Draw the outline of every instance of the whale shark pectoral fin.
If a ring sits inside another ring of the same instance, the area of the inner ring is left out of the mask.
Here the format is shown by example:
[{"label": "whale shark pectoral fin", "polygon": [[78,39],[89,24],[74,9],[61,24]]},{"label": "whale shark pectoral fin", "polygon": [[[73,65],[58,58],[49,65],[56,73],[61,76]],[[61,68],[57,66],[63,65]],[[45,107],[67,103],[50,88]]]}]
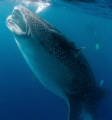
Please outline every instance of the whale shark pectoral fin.
[{"label": "whale shark pectoral fin", "polygon": [[58,39],[60,39],[61,42],[65,42],[70,44],[68,45],[72,45],[70,46],[75,47],[75,42],[69,41],[69,42],[64,40],[67,38],[62,34],[61,33],[56,31],[52,29],[49,29],[49,30],[53,37],[54,37]]},{"label": "whale shark pectoral fin", "polygon": [[86,47],[82,47],[80,48],[79,48],[75,50],[75,57],[77,57],[77,56],[81,50],[82,50]]},{"label": "whale shark pectoral fin", "polygon": [[82,104],[79,100],[75,100],[72,98],[70,99],[69,100],[69,120],[79,120],[81,112],[82,112]]},{"label": "whale shark pectoral fin", "polygon": [[64,35],[59,32],[56,31],[52,29],[49,29],[50,32],[52,36],[60,42],[64,47],[69,49],[70,50],[75,50],[75,43],[71,41],[67,41],[67,39]]},{"label": "whale shark pectoral fin", "polygon": [[59,41],[63,46],[64,47],[71,51],[75,54],[75,57],[77,57],[77,56],[81,50],[82,50],[86,47],[83,47],[76,49],[75,43],[70,41],[68,41],[70,42],[66,41],[66,37],[59,32],[56,31],[52,29],[49,29],[50,32],[54,38],[59,40]]}]

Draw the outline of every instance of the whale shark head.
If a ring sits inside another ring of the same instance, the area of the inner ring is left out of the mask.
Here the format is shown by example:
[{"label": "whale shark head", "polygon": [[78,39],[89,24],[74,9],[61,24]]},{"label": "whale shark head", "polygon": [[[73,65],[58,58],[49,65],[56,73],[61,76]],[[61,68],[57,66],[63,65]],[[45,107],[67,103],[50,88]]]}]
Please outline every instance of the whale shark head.
[{"label": "whale shark head", "polygon": [[[18,6],[15,6],[12,12],[12,14],[8,16],[6,20],[6,24],[7,26],[14,35],[14,36],[18,37],[16,36],[23,38],[28,37],[26,38],[31,37],[34,39],[36,39],[36,42],[40,42],[37,40],[43,39],[43,35],[44,36],[44,40],[46,35],[46,40],[50,35],[50,31],[51,33],[50,29],[54,29],[54,26],[50,25],[49,24],[48,22],[40,18],[40,17],[36,15],[26,8],[20,5],[16,5]],[[57,29],[54,30],[56,30],[60,33]]]},{"label": "whale shark head", "polygon": [[14,33],[18,35],[25,35],[29,32],[28,29],[27,19],[25,18],[28,17],[24,15],[24,12],[26,12],[26,9],[24,7],[20,6],[16,6],[15,8],[14,6],[14,9],[11,15],[7,18],[6,23],[8,28]]},{"label": "whale shark head", "polygon": [[42,19],[38,16],[34,15],[31,11],[24,7],[20,5],[17,6],[15,6],[13,10],[11,15],[8,16],[6,20],[6,24],[7,26],[14,35],[21,37],[25,37],[36,36],[36,38],[38,38],[38,34],[40,38],[40,34],[42,36],[41,30],[35,22],[35,19]]}]

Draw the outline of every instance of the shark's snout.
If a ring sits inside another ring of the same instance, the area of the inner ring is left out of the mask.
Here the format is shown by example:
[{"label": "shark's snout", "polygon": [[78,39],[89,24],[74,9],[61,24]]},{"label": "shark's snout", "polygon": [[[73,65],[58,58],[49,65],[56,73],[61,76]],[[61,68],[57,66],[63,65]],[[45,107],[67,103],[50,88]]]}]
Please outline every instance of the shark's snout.
[{"label": "shark's snout", "polygon": [[18,35],[25,35],[27,32],[27,24],[25,20],[25,17],[21,9],[19,8],[22,6],[17,6],[15,7],[14,8],[14,9],[11,15],[7,17],[6,22],[7,27],[14,33]]}]

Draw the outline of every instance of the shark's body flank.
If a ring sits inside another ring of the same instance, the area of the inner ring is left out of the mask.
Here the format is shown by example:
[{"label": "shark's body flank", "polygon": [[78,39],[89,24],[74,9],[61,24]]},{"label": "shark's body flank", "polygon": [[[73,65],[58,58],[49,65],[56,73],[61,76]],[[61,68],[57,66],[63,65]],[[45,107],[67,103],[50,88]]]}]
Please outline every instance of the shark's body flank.
[{"label": "shark's body flank", "polygon": [[[89,115],[86,115],[85,120],[98,120],[97,114],[96,111],[96,105],[99,100],[103,97],[105,89],[102,89],[96,86],[95,80],[92,72],[86,59],[80,51],[82,48],[78,49],[76,45],[72,42],[71,42],[59,31],[47,22],[34,14],[26,8],[22,6],[16,6],[13,11],[12,15],[11,15],[7,18],[7,22],[6,22],[9,29],[14,33],[15,39],[26,61],[34,73],[42,84],[48,89],[66,100],[69,106],[69,120],[79,120],[80,114],[81,114],[83,110],[82,111],[83,107],[85,112]],[[18,21],[19,18],[19,23]]]}]

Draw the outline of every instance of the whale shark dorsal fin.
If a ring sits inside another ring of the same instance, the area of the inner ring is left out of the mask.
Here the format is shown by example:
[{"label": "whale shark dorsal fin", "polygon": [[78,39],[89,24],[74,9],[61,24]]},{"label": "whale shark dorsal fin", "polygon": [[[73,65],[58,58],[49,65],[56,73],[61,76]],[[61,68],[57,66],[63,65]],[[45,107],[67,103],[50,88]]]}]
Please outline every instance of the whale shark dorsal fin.
[{"label": "whale shark dorsal fin", "polygon": [[80,100],[75,100],[71,97],[69,100],[69,105],[68,103],[69,107],[69,120],[79,120],[81,112],[82,112],[82,108],[83,106]]},{"label": "whale shark dorsal fin", "polygon": [[77,57],[77,56],[81,50],[82,50],[86,47],[82,47],[80,48],[79,48],[75,50],[75,57]]},{"label": "whale shark dorsal fin", "polygon": [[[58,31],[51,29],[49,29],[50,33],[56,38],[62,38],[60,39],[64,40],[65,43],[66,38],[66,36],[65,36]],[[72,46],[76,47],[75,46],[75,42],[70,41],[66,41],[67,42]]]},{"label": "whale shark dorsal fin", "polygon": [[58,39],[61,44],[62,42],[63,46],[64,46],[69,50],[73,52],[74,52],[76,58],[77,56],[81,50],[82,50],[86,47],[82,47],[77,49],[76,50],[75,43],[70,41],[66,41],[66,37],[62,34],[59,32],[52,29],[49,29],[49,30],[53,37]]},{"label": "whale shark dorsal fin", "polygon": [[71,41],[68,41],[66,37],[67,36],[65,36],[58,31],[51,29],[49,29],[50,32],[53,37],[59,41],[57,42],[60,42],[63,46],[69,50],[73,50],[74,52],[75,48],[75,43]]},{"label": "whale shark dorsal fin", "polygon": [[59,41],[63,43],[63,44],[67,44],[68,43],[70,45],[75,46],[75,43],[67,40],[66,36],[65,36],[61,33],[58,31],[51,29],[49,29],[49,30],[53,37],[59,39],[57,40],[61,40]]}]

